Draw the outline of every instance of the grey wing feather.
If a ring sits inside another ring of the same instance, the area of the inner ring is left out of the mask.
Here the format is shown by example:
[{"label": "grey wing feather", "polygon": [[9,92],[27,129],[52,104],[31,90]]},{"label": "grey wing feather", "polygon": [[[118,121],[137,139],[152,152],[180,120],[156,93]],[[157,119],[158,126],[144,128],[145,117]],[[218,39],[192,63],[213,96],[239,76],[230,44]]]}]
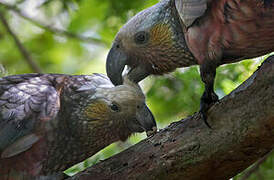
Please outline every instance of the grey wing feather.
[{"label": "grey wing feather", "polygon": [[190,27],[196,19],[202,16],[205,12],[207,8],[207,4],[209,0],[175,0],[175,2],[176,8],[183,22],[186,27]]},{"label": "grey wing feather", "polygon": [[[59,98],[58,94],[56,90],[51,84],[50,80],[47,79],[47,76],[36,74],[28,74],[22,75],[8,76],[0,79],[0,152],[4,150],[9,147],[12,147],[14,142],[20,142],[20,138],[25,137],[30,134],[35,133],[35,127],[41,118],[54,118],[59,110],[58,101],[59,103]],[[34,143],[35,136],[29,136],[28,136],[27,140]],[[26,148],[26,147],[19,146],[19,147]],[[34,137],[34,139],[29,138]],[[24,139],[26,142],[26,138]]]},{"label": "grey wing feather", "polygon": [[40,137],[33,133],[32,133],[25,136],[21,137],[15,142],[10,145],[2,152],[1,157],[2,158],[8,158],[16,155],[30,148],[35,143],[40,139]]}]

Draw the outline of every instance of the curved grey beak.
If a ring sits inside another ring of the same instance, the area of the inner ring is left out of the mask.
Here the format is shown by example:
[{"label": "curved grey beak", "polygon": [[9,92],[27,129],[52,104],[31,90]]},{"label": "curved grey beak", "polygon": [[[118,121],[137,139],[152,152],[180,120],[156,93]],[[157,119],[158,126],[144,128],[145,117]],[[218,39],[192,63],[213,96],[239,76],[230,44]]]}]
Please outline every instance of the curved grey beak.
[{"label": "curved grey beak", "polygon": [[[107,74],[110,79],[114,85],[119,85],[123,84],[123,80],[122,75],[124,69],[126,65],[128,65],[130,60],[129,59],[128,55],[126,53],[125,54],[121,48],[117,48],[114,42],[113,46],[109,52],[107,57],[106,68]],[[137,83],[139,82],[149,75],[145,67],[145,64],[137,64],[139,65],[135,67],[131,67],[131,68],[128,74],[129,79],[134,82]]]},{"label": "curved grey beak", "polygon": [[136,116],[137,120],[140,124],[145,130],[146,131],[148,136],[152,134],[155,134],[157,131],[157,127],[156,122],[152,113],[148,107],[146,106],[148,105],[144,105],[142,108],[138,109],[137,114],[136,112]]},{"label": "curved grey beak", "polygon": [[125,67],[127,61],[127,57],[126,54],[113,45],[113,46],[109,52],[107,57],[106,68],[107,74],[110,79],[114,85],[119,85],[123,84],[123,82],[122,73]]}]

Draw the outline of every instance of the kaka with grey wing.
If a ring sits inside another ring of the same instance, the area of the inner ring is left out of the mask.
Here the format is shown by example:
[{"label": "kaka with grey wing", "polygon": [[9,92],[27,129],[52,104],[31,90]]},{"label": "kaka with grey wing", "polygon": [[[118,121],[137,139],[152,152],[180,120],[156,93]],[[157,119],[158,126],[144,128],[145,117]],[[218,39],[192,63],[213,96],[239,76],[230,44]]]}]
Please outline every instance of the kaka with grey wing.
[{"label": "kaka with grey wing", "polygon": [[62,179],[64,175],[62,171],[73,165],[86,159],[113,142],[120,140],[124,141],[133,133],[147,131],[155,131],[156,124],[152,114],[145,104],[145,97],[140,87],[136,84],[126,79],[124,84],[115,87],[105,75],[95,74],[88,76],[83,75],[75,76],[56,74],[25,74],[23,75],[17,75],[0,78],[0,180],[43,179]]},{"label": "kaka with grey wing", "polygon": [[122,74],[123,70],[126,65],[130,66],[129,78],[135,82],[139,82],[150,74],[159,75],[173,71],[177,68],[195,65],[199,65],[201,78],[205,85],[205,90],[201,98],[201,114],[206,123],[206,113],[212,103],[216,102],[218,98],[214,91],[214,81],[217,67],[223,64],[235,62],[245,59],[260,56],[274,51],[274,0],[172,0],[163,0],[155,5],[140,12],[126,23],[117,34],[108,55],[106,67],[108,76],[115,85],[122,83]]}]

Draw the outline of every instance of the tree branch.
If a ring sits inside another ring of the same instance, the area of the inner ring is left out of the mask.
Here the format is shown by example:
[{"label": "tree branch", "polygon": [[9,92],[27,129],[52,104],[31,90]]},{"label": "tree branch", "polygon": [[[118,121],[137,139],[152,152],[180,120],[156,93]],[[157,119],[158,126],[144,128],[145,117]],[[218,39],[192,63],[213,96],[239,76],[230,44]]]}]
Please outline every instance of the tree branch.
[{"label": "tree branch", "polygon": [[42,71],[38,65],[35,62],[32,58],[31,56],[20,41],[16,35],[11,29],[9,26],[9,25],[2,12],[1,10],[0,12],[0,19],[7,32],[9,33],[14,40],[15,43],[18,49],[22,55],[24,59],[29,65],[33,70],[34,72],[38,73],[42,73]]},{"label": "tree branch", "polygon": [[17,14],[19,16],[30,22],[35,25],[47,31],[60,36],[65,36],[71,38],[72,38],[89,43],[97,44],[98,45],[105,46],[108,44],[101,39],[100,39],[92,37],[87,37],[63,30],[44,24],[30,17],[24,13],[14,5],[9,5],[2,2],[0,2],[0,6],[2,6],[6,9],[10,10]]},{"label": "tree branch", "polygon": [[86,180],[91,179],[102,180],[110,179],[114,180],[122,179],[177,180],[185,179],[190,180],[200,179],[207,180],[217,180],[228,179],[236,175],[272,150],[274,143],[273,139],[274,131],[274,56],[268,58],[258,70],[245,82],[228,95],[223,98],[210,109],[208,122],[212,127],[212,129],[207,128],[198,113],[181,121],[173,123],[153,136],[106,160],[102,161],[83,172],[69,179],[72,180]]}]

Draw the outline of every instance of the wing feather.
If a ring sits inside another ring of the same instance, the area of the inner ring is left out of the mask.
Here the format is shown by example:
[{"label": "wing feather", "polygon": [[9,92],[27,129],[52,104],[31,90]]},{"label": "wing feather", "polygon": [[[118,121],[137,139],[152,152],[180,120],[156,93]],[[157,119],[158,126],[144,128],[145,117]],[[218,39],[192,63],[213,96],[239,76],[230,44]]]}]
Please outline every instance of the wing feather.
[{"label": "wing feather", "polygon": [[188,27],[192,25],[195,20],[203,15],[207,9],[207,4],[209,0],[175,0],[175,2],[176,8],[185,26]]},{"label": "wing feather", "polygon": [[10,157],[26,150],[32,146],[37,140],[36,132],[35,128],[42,118],[54,119],[59,109],[59,96],[49,77],[51,75],[31,74],[25,74],[23,75],[17,75],[0,78],[0,151],[3,157]]}]

